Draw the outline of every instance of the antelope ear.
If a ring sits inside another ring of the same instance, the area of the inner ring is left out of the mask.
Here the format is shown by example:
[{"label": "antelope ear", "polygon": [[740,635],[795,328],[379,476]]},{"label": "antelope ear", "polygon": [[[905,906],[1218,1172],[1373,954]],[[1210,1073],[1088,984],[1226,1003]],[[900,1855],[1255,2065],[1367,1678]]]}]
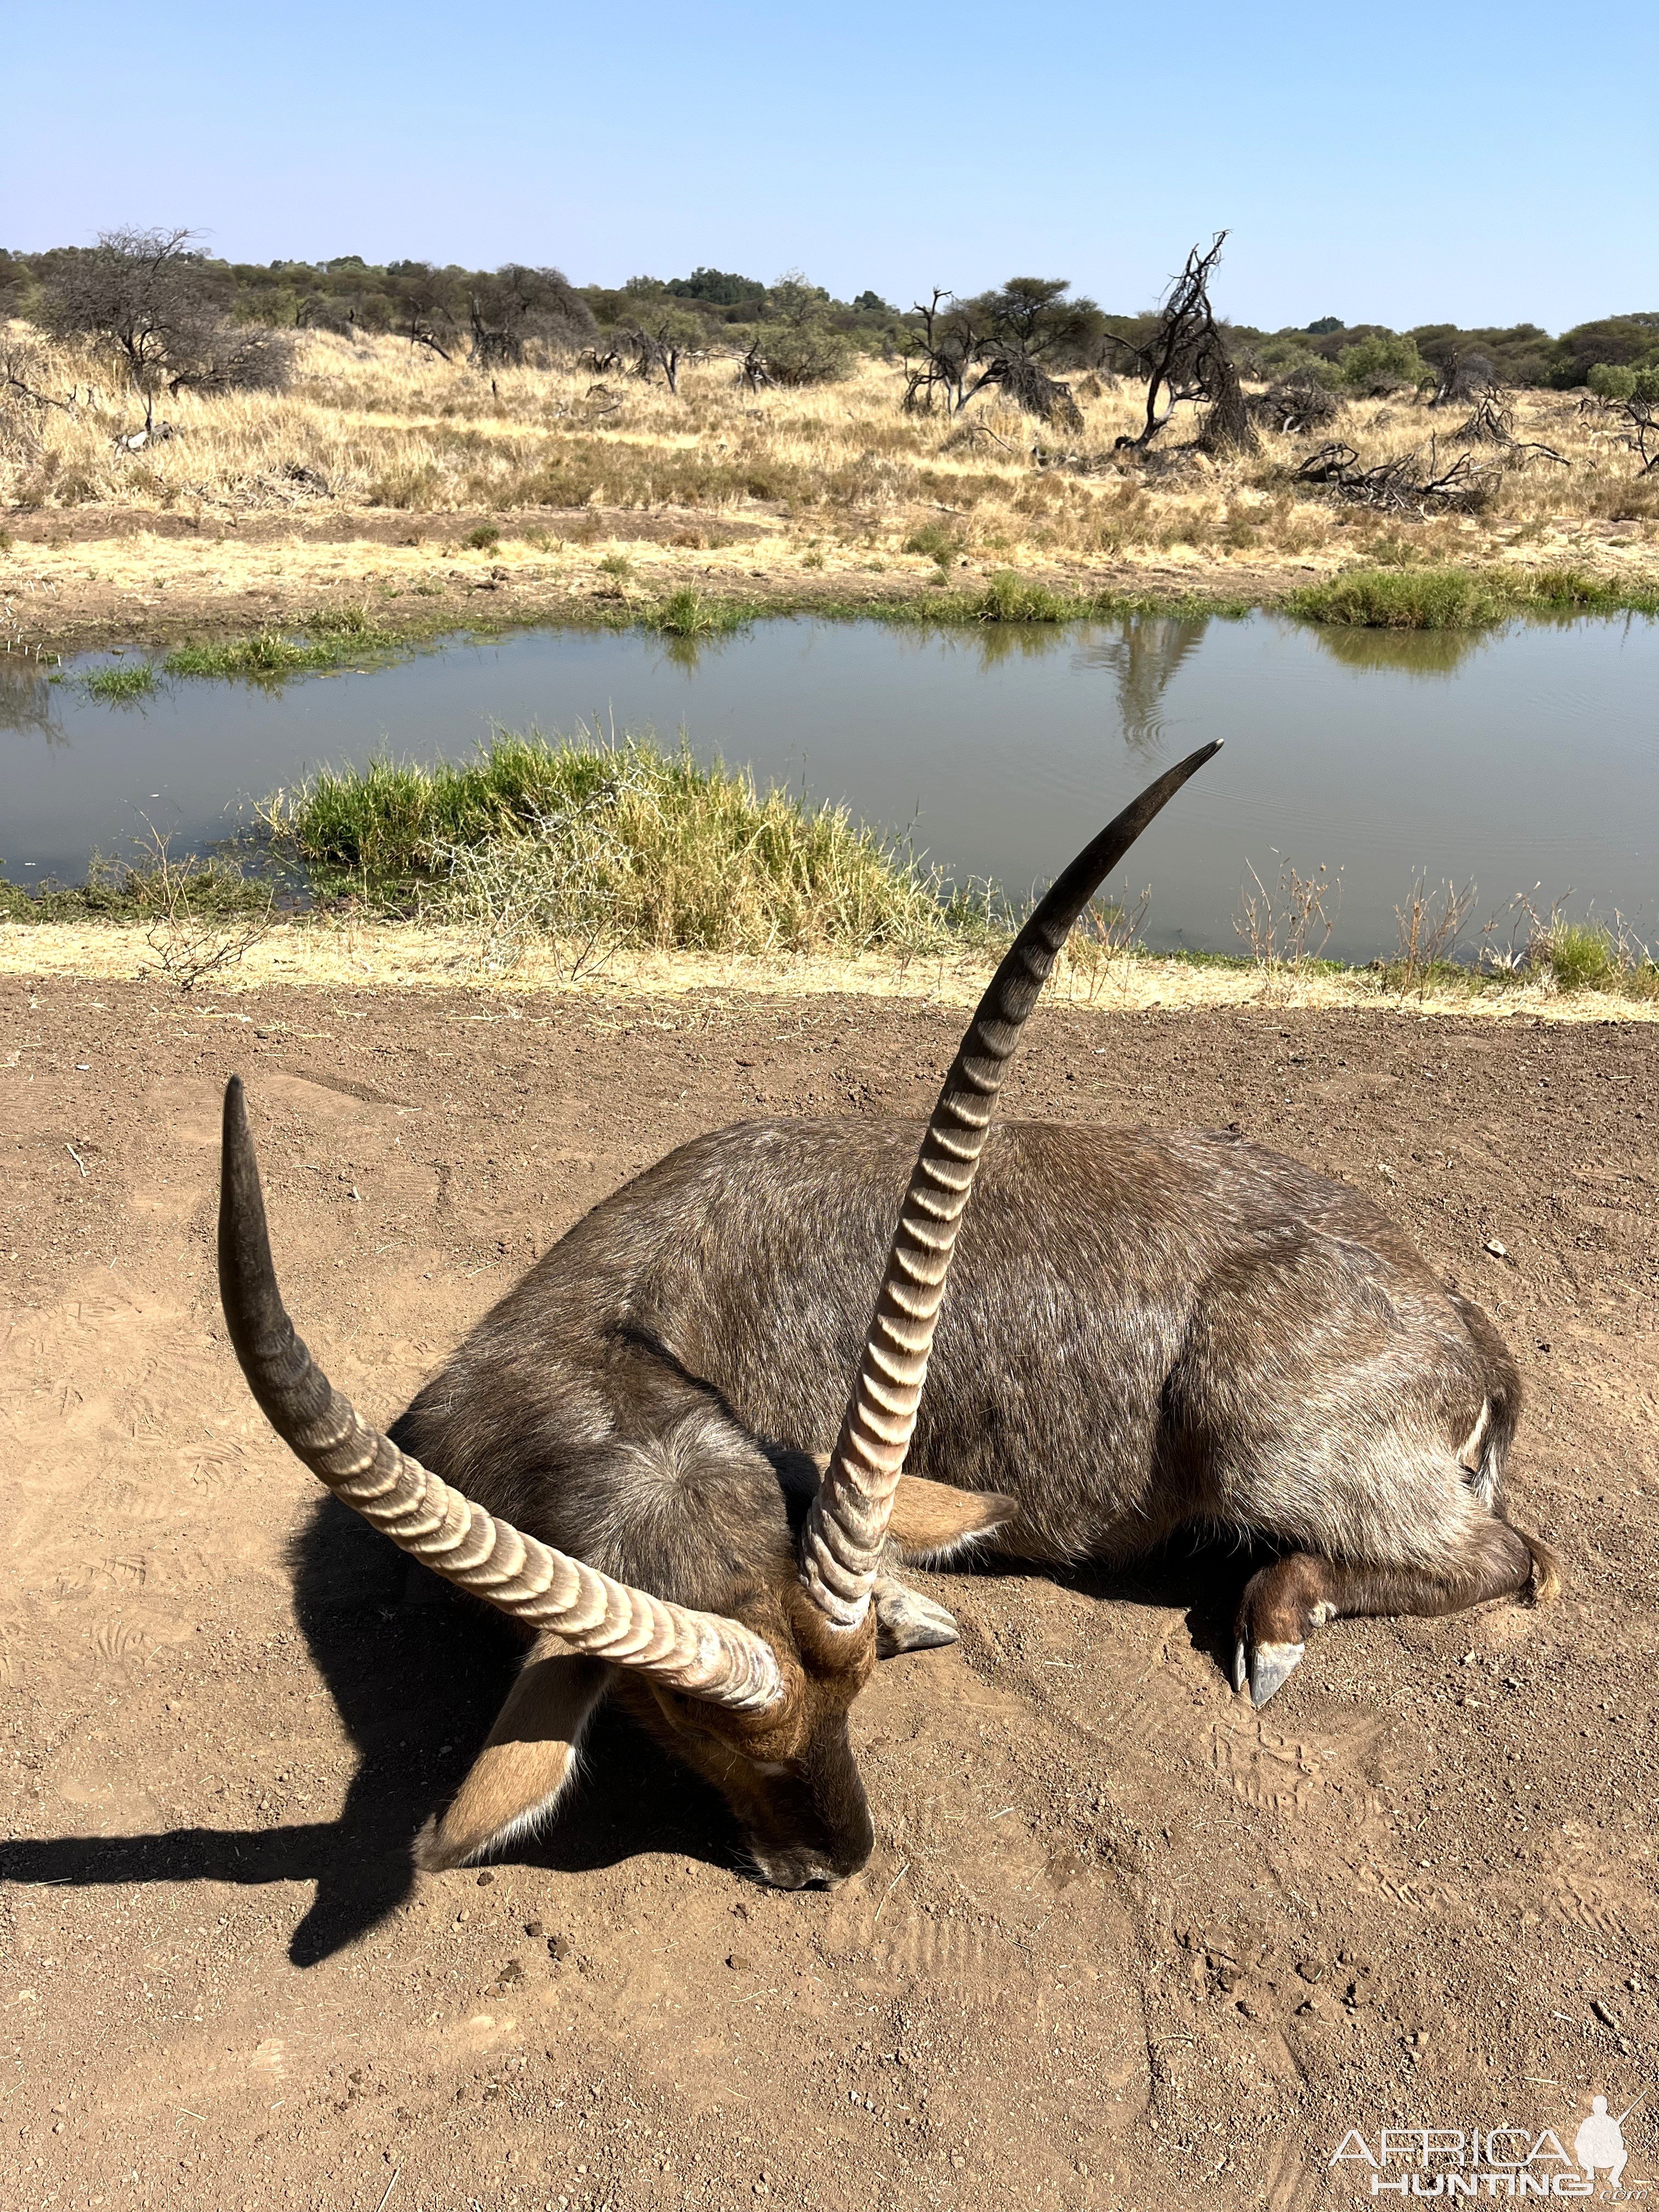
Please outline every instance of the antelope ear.
[{"label": "antelope ear", "polygon": [[942,1563],[971,1546],[981,1543],[1014,1518],[1019,1508],[1016,1498],[994,1492],[977,1492],[906,1474],[898,1482],[888,1532],[906,1561]]}]

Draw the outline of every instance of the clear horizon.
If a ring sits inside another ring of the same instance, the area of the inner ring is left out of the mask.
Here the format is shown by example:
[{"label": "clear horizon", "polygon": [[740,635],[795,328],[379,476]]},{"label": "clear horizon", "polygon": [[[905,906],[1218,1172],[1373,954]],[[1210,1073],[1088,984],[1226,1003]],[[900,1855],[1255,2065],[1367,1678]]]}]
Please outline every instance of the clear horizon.
[{"label": "clear horizon", "polygon": [[713,24],[645,0],[623,36],[586,11],[506,2],[458,58],[454,19],[423,0],[400,9],[299,3],[267,22],[173,0],[146,14],[143,44],[112,0],[88,0],[75,27],[88,53],[120,56],[77,85],[72,130],[63,123],[63,40],[44,16],[14,27],[8,143],[0,155],[0,241],[21,252],[82,242],[118,223],[189,225],[223,258],[556,264],[578,283],[683,275],[701,262],[765,279],[797,266],[843,299],[871,288],[901,307],[933,283],[965,294],[1020,273],[1061,275],[1115,311],[1148,306],[1194,240],[1231,231],[1216,301],[1233,319],[1273,329],[1333,313],[1351,323],[1569,325],[1659,305],[1645,224],[1659,182],[1659,117],[1641,71],[1560,40],[1559,16],[1480,0],[1454,19],[1409,3],[1389,18],[1324,24],[1313,52],[1278,52],[1209,0],[1146,52],[1141,17],[1060,1],[1036,41],[982,4],[958,10],[948,37],[855,0],[829,27],[739,2]]}]

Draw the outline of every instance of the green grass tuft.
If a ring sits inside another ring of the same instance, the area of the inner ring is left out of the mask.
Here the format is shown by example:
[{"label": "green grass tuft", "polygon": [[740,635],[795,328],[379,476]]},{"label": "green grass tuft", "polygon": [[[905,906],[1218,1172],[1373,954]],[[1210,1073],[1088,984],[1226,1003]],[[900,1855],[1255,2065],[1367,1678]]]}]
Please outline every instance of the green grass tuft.
[{"label": "green grass tuft", "polygon": [[1551,928],[1544,951],[1548,969],[1562,992],[1616,988],[1620,976],[1620,963],[1615,942],[1610,932],[1596,925],[1559,922]]},{"label": "green grass tuft", "polygon": [[756,784],[751,775],[633,738],[618,744],[501,732],[471,760],[424,768],[382,757],[360,770],[323,771],[264,809],[276,836],[325,889],[354,886],[380,906],[447,915],[483,925],[492,939],[514,934],[625,948],[745,952],[930,951],[973,942],[995,929],[989,898],[951,895],[902,845],[853,821],[848,811]]},{"label": "green grass tuft", "polygon": [[376,629],[352,618],[361,610],[337,610],[311,619],[308,635],[297,636],[268,629],[246,637],[185,645],[173,649],[162,663],[162,672],[173,678],[206,677],[272,683],[289,677],[355,664],[368,653],[386,651],[403,642],[394,634]]},{"label": "green grass tuft", "polygon": [[1286,604],[1289,612],[1314,622],[1373,629],[1423,630],[1478,629],[1502,620],[1512,610],[1505,594],[1480,574],[1457,568],[1403,570],[1376,568],[1354,570],[1291,594]]},{"label": "green grass tuft", "polygon": [[229,860],[190,855],[173,862],[161,852],[146,848],[130,864],[94,854],[85,884],[68,887],[50,880],[38,886],[25,886],[0,878],[0,919],[15,922],[76,922],[94,921],[145,925],[161,920],[185,903],[195,917],[229,920],[268,912],[272,903],[272,884],[266,876],[244,871]]},{"label": "green grass tuft", "polygon": [[751,613],[738,603],[708,599],[694,587],[682,587],[643,617],[649,626],[669,636],[692,639],[730,633],[747,626]]},{"label": "green grass tuft", "polygon": [[1055,623],[1072,619],[1075,603],[1071,598],[1057,594],[1044,585],[1021,579],[1014,571],[1004,570],[994,573],[975,606],[976,618],[982,622]]},{"label": "green grass tuft", "polygon": [[1289,595],[1283,605],[1291,615],[1322,624],[1377,629],[1449,631],[1482,629],[1522,615],[1557,613],[1659,612],[1659,591],[1606,581],[1567,566],[1534,572],[1498,568],[1481,570],[1444,567],[1407,569],[1359,568]]},{"label": "green grass tuft", "polygon": [[380,636],[368,605],[361,602],[349,602],[343,605],[317,607],[301,617],[300,628],[311,637],[336,636],[358,641]]},{"label": "green grass tuft", "polygon": [[85,687],[89,695],[108,703],[129,703],[153,696],[156,689],[156,676],[153,665],[146,660],[117,667],[107,667],[94,672],[85,678]]}]

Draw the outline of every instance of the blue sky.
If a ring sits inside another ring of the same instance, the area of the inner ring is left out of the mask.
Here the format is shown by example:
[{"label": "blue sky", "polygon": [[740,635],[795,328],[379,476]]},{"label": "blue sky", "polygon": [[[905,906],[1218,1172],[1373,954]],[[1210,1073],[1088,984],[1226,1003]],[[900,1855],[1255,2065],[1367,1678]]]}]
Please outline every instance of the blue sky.
[{"label": "blue sky", "polygon": [[1273,326],[1328,313],[1393,323],[1541,321],[1553,331],[1606,312],[1659,306],[1651,211],[1659,198],[1659,112],[1629,27],[1606,35],[1531,3],[1321,9],[1096,5],[817,8],[630,4],[294,4],[266,10],[163,0],[140,10],[80,0],[71,12],[21,10],[8,33],[6,125],[0,150],[0,241],[21,248],[83,240],[113,222],[190,224],[228,258],[419,257],[477,265],[554,262],[580,283],[683,273],[699,261],[768,278],[795,264],[843,297],[869,286],[903,305],[932,283],[966,292],[1016,273],[1065,276],[1115,309],[1146,305],[1194,238],[1233,232],[1217,300],[1238,319]]}]

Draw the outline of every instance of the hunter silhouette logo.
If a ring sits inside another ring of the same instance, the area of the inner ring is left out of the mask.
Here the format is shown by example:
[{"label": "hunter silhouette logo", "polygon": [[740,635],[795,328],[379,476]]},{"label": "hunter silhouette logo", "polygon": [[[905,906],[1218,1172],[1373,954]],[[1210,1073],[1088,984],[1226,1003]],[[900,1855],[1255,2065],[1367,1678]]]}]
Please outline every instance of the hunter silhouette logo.
[{"label": "hunter silhouette logo", "polygon": [[1348,2168],[1370,2197],[1480,2197],[1509,2200],[1626,2196],[1623,2182],[1628,2158],[1623,2124],[1645,2100],[1645,2094],[1615,2116],[1609,2112],[1606,2095],[1595,2094],[1568,2148],[1553,2128],[1503,2124],[1483,2128],[1385,2127],[1370,2136],[1354,2128],[1346,2134],[1328,2160],[1328,2170]]},{"label": "hunter silhouette logo", "polygon": [[1608,2115],[1607,2098],[1598,2094],[1593,2098],[1590,2112],[1582,2122],[1574,2138],[1574,2155],[1584,2175],[1593,2182],[1599,2169],[1607,2168],[1607,2181],[1612,2192],[1618,2193],[1628,2156],[1622,2136],[1623,2123],[1644,2100],[1639,2099],[1615,2118]]}]

